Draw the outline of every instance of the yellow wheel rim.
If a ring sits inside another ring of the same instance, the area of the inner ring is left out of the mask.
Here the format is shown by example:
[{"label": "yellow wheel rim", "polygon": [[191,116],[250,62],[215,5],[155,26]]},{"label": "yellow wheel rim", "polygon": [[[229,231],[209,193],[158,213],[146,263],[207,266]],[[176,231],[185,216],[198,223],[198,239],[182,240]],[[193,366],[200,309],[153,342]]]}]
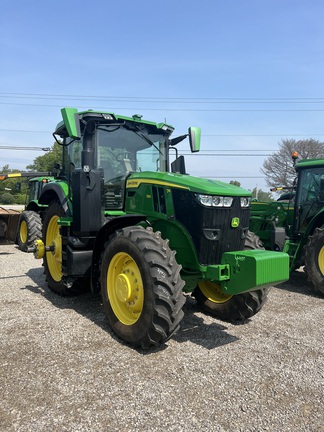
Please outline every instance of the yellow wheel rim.
[{"label": "yellow wheel rim", "polygon": [[224,303],[228,301],[232,296],[233,295],[229,295],[222,292],[221,287],[218,283],[213,283],[209,281],[202,281],[198,283],[198,285],[201,291],[205,296],[206,298],[212,302],[217,303]]},{"label": "yellow wheel rim", "polygon": [[320,271],[322,274],[323,276],[324,274],[324,245],[320,250],[318,256],[318,264]]},{"label": "yellow wheel rim", "polygon": [[22,243],[26,243],[28,236],[28,230],[26,221],[23,220],[20,225],[20,238]]},{"label": "yellow wheel rim", "polygon": [[109,265],[107,275],[107,292],[109,301],[114,313],[119,321],[128,326],[135,324],[142,313],[144,301],[144,291],[142,279],[140,271],[137,265],[132,257],[126,253],[120,252],[114,256]]},{"label": "yellow wheel rim", "polygon": [[52,246],[53,250],[46,252],[46,256],[48,268],[52,278],[57,282],[61,281],[62,275],[62,241],[60,233],[58,224],[59,216],[55,215],[50,220],[47,228],[46,235],[46,246]]}]

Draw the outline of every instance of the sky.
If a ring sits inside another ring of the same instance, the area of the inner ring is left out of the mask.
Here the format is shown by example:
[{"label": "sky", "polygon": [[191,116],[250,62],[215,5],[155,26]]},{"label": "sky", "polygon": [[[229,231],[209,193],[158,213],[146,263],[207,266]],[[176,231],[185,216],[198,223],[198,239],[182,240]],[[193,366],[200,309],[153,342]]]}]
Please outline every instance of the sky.
[{"label": "sky", "polygon": [[[93,0],[89,2],[70,0],[0,0],[0,169],[8,163],[10,168],[22,170],[44,151],[32,150],[28,147],[49,148],[54,142],[52,134],[61,118],[60,108],[66,106],[81,109],[99,109],[124,115],[142,114],[146,120],[169,123],[175,127],[173,137],[187,133],[188,126],[199,126],[202,130],[201,153],[189,155],[189,144],[187,140],[178,145],[179,152],[185,154],[187,172],[195,176],[213,178],[223,181],[238,180],[245,189],[259,188],[268,191],[264,176],[260,170],[265,159],[278,149],[282,139],[302,139],[313,138],[324,142],[324,2],[320,0],[206,0],[123,1]],[[10,147],[27,147],[21,151]]]}]

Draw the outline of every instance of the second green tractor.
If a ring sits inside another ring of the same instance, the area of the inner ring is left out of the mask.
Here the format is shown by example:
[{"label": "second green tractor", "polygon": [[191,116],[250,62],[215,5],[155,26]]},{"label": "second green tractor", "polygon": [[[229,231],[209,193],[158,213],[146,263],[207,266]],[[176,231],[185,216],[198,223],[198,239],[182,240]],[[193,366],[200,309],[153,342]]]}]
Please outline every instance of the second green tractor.
[{"label": "second green tractor", "polygon": [[[308,279],[316,291],[324,296],[324,159],[306,159],[298,161],[295,165],[296,175],[293,187],[287,188],[273,188],[272,191],[285,191],[278,201],[269,203],[252,202],[251,218],[250,227],[261,239],[266,249],[286,252],[290,257],[290,272],[303,266]],[[294,151],[293,157],[295,163],[297,156]]]}]

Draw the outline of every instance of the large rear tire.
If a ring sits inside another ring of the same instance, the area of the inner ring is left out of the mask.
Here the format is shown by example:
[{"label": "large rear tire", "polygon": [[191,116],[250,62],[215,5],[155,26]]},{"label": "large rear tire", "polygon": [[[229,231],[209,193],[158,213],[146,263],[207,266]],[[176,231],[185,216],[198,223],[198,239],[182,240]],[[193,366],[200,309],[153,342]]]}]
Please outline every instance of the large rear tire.
[{"label": "large rear tire", "polygon": [[162,239],[159,232],[154,232],[151,228],[145,229],[139,226],[133,226],[122,229],[106,245],[102,258],[100,273],[101,290],[104,307],[110,324],[113,330],[120,338],[134,346],[146,349],[163,344],[178,330],[180,321],[183,317],[182,307],[185,301],[182,291],[184,284],[180,276],[181,266],[176,262],[175,252],[170,249],[167,241]]},{"label": "large rear tire", "polygon": [[[201,281],[192,294],[203,311],[222,320],[235,323],[236,322],[243,322],[255,315],[262,308],[266,301],[270,288],[266,288],[240,294],[236,295],[227,295],[222,292],[219,284],[206,281]],[[244,250],[259,249],[264,249],[263,245],[258,236],[249,231],[246,235]]]},{"label": "large rear tire", "polygon": [[324,295],[324,227],[320,228],[316,228],[313,235],[308,237],[308,241],[304,248],[304,256],[305,272],[307,276],[308,280],[312,285],[314,289]]},{"label": "large rear tire", "polygon": [[17,237],[19,249],[27,253],[28,248],[33,247],[36,240],[42,239],[42,223],[40,215],[34,211],[28,211],[26,210],[21,213],[19,221],[18,232]]}]

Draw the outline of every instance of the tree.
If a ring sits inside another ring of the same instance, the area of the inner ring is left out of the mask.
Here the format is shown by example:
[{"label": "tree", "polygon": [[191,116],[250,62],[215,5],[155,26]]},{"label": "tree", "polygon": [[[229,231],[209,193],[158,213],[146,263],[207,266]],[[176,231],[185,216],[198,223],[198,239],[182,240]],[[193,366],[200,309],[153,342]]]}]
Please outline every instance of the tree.
[{"label": "tree", "polygon": [[27,165],[26,169],[30,171],[53,172],[57,171],[54,164],[61,163],[62,157],[62,147],[56,143],[54,143],[50,151],[43,155],[39,156],[34,159],[33,164]]},{"label": "tree", "polygon": [[293,151],[297,151],[300,159],[306,159],[317,158],[324,155],[324,143],[311,138],[306,140],[283,139],[279,144],[279,151],[270,156],[264,161],[263,166],[260,171],[266,176],[266,184],[271,187],[276,186],[293,186],[293,181],[296,175],[291,155]]},{"label": "tree", "polygon": [[1,170],[0,168],[0,172],[3,173],[7,174],[8,173],[12,171],[9,169],[9,164],[7,164],[3,166]]},{"label": "tree", "polygon": [[[24,202],[27,189],[27,186],[26,181],[23,181],[19,178],[10,178],[2,181],[0,181],[0,195],[4,192],[10,190],[11,194],[10,195],[14,194],[15,200],[17,204],[19,200]],[[5,174],[19,172],[19,170],[15,169],[10,169],[8,164],[2,167],[2,170],[0,167],[0,172]],[[8,203],[12,205],[12,202]]]},{"label": "tree", "polygon": [[0,196],[0,202],[3,204],[13,204],[15,202],[15,198],[11,193],[7,192],[6,192],[1,195]]},{"label": "tree", "polygon": [[9,164],[7,164],[3,166],[2,169],[0,167],[0,173],[6,174],[11,173],[19,172],[19,170],[15,169],[11,169],[9,168]]},{"label": "tree", "polygon": [[252,191],[252,199],[254,199],[261,202],[269,202],[274,201],[270,192],[265,192],[260,189],[256,189],[258,188],[256,186]]},{"label": "tree", "polygon": [[236,186],[240,187],[241,185],[241,183],[240,182],[235,180],[231,180],[229,183]]}]

